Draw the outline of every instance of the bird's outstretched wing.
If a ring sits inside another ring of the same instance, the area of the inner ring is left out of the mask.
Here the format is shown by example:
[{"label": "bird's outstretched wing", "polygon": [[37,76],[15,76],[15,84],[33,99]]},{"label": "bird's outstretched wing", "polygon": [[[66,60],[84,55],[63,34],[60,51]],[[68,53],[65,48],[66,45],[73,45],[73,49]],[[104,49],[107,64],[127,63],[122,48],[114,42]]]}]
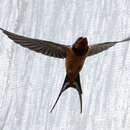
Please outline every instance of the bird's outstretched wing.
[{"label": "bird's outstretched wing", "polygon": [[129,37],[125,39],[120,41],[108,42],[100,43],[92,45],[89,45],[89,48],[87,56],[91,56],[99,53],[105,50],[106,50],[111,47],[120,42],[130,41],[130,37]]},{"label": "bird's outstretched wing", "polygon": [[69,46],[65,45],[63,45],[49,41],[42,40],[29,38],[27,37],[21,36],[11,32],[5,30],[1,28],[0,29],[1,30],[2,30],[4,34],[5,34],[12,40],[16,43],[17,43],[22,46],[30,49],[39,53],[40,53],[50,56],[58,58],[64,58],[66,57],[66,53],[67,49]]}]

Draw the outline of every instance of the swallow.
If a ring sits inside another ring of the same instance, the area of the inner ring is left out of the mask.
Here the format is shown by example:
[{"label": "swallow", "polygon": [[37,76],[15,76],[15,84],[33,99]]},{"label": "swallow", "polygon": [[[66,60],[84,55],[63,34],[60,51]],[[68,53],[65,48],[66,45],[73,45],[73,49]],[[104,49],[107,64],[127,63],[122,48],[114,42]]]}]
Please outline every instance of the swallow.
[{"label": "swallow", "polygon": [[77,90],[79,96],[80,104],[80,113],[82,113],[82,89],[80,79],[80,71],[82,70],[85,60],[87,57],[95,55],[103,51],[104,51],[113,46],[117,43],[121,42],[125,42],[130,40],[130,37],[127,38],[123,40],[118,41],[108,42],[98,43],[93,45],[89,45],[86,37],[79,37],[76,41],[72,46],[61,44],[45,40],[36,39],[30,38],[13,33],[0,28],[0,30],[12,40],[16,43],[22,46],[38,53],[41,53],[45,55],[57,58],[65,59],[66,76],[59,94],[50,112],[52,112],[56,105],[60,97],[65,90],[71,87]]}]

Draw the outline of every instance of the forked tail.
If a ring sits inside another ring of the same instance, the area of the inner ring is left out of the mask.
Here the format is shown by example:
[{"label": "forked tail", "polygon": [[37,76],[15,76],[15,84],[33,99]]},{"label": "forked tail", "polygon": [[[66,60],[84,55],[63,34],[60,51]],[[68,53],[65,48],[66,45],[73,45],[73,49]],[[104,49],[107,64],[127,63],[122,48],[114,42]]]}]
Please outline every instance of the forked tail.
[{"label": "forked tail", "polygon": [[68,76],[66,75],[63,85],[59,94],[55,102],[55,103],[52,108],[50,112],[52,112],[56,105],[61,95],[64,91],[70,87],[71,87],[75,88],[78,92],[80,101],[80,113],[82,113],[82,90],[80,80],[80,76],[79,73],[77,77],[73,83],[72,85],[68,80]]}]

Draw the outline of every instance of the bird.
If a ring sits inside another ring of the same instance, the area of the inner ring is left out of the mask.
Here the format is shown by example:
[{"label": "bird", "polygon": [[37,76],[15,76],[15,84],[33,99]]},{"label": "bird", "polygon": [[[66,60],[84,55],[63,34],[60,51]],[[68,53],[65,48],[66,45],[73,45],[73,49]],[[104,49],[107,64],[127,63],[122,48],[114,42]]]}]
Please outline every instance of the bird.
[{"label": "bird", "polygon": [[126,38],[127,39],[117,41],[109,42],[103,42],[90,45],[89,45],[87,37],[80,37],[71,45],[67,45],[45,40],[31,38],[24,36],[19,35],[8,31],[2,28],[0,28],[0,30],[12,40],[16,43],[22,46],[38,53],[39,53],[56,58],[65,59],[65,62],[66,76],[60,91],[58,96],[53,106],[50,111],[51,112],[52,112],[56,105],[60,97],[65,90],[69,88],[73,88],[77,90],[79,96],[80,104],[80,113],[82,113],[82,89],[80,79],[80,73],[83,67],[86,58],[97,54],[102,52],[108,49],[118,43],[123,42],[130,41],[130,37]]}]

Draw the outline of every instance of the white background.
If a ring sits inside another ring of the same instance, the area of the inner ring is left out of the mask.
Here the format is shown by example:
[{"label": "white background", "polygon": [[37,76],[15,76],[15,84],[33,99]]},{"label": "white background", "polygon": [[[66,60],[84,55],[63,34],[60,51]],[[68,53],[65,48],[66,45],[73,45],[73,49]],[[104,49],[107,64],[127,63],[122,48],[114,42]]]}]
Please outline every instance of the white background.
[{"label": "white background", "polygon": [[[83,113],[80,115],[80,109],[78,93],[73,89],[68,89],[61,97],[52,114],[49,113],[49,112],[55,101],[58,95],[65,77],[65,71],[64,60],[41,55],[19,46],[9,39],[0,31],[0,130],[129,130],[130,128],[130,49],[129,42],[120,43],[109,49],[109,50],[87,59],[81,74],[81,80],[83,92]],[[117,40],[121,40],[130,35],[130,0],[0,0],[0,27],[19,34],[34,38],[49,40],[63,44],[72,45],[79,36],[84,36],[89,38],[89,44],[95,44],[100,42]]]}]

